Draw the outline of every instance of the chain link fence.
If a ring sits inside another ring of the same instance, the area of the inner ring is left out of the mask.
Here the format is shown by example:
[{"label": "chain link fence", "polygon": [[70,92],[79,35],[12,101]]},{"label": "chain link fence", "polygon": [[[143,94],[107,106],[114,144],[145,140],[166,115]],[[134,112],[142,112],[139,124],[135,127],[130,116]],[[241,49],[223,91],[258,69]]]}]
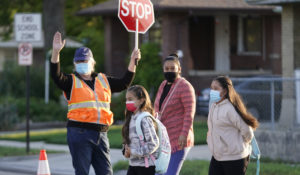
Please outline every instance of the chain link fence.
[{"label": "chain link fence", "polygon": [[[279,77],[272,76],[268,77],[263,77],[241,78],[231,78],[235,89],[239,93],[247,107],[248,111],[252,113],[261,123],[269,123],[274,130],[281,116],[282,106],[282,99],[284,98],[295,99],[296,108],[296,115],[299,115],[299,111],[300,91],[300,79],[292,78],[285,78]],[[298,99],[298,104],[296,103]]]},{"label": "chain link fence", "polygon": [[[300,78],[283,78],[279,76],[259,76],[261,77],[239,78],[235,78],[231,77],[235,90],[239,93],[249,112],[250,112],[262,123],[266,126],[270,126],[273,130],[279,122],[282,115],[283,99],[288,99],[294,101],[292,109],[289,105],[289,107],[284,111],[291,110],[291,111],[287,113],[285,111],[284,115],[289,115],[296,119],[298,125],[300,126]],[[197,115],[208,116],[209,96],[210,89],[206,88],[201,91],[201,95],[197,97],[197,104],[196,111]]]}]

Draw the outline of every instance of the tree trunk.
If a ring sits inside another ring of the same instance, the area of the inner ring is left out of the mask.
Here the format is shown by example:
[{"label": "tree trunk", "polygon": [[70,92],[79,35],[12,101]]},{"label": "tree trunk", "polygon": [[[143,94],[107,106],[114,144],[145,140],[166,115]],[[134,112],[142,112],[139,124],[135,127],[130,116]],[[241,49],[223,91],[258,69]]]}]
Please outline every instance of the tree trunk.
[{"label": "tree trunk", "polygon": [[45,45],[44,50],[46,54],[48,50],[52,48],[52,44],[53,36],[57,30],[58,31],[61,32],[64,39],[65,34],[64,21],[64,10],[65,0],[43,0],[43,25],[44,33]]}]

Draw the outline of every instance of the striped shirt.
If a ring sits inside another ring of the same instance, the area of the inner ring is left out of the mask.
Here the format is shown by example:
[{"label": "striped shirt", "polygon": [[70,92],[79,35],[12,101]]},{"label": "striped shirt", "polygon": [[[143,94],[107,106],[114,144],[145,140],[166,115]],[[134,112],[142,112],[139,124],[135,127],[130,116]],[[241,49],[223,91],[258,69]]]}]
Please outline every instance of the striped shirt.
[{"label": "striped shirt", "polygon": [[[195,92],[193,87],[186,79],[182,78],[178,78],[172,85],[170,90],[163,103],[162,102],[161,110],[164,109],[163,113],[161,115],[161,119],[162,123],[166,126],[170,140],[172,149],[172,154],[180,149],[180,147],[178,144],[178,139],[180,135],[186,136],[187,140],[186,147],[190,147],[194,145],[193,121],[195,112],[195,104],[196,106],[195,97]],[[161,84],[157,93],[154,105],[156,112],[159,112],[159,102],[165,85],[166,85],[167,81],[165,79]],[[176,88],[169,101],[167,105],[166,102],[173,90],[175,85],[177,82],[179,83]]]}]

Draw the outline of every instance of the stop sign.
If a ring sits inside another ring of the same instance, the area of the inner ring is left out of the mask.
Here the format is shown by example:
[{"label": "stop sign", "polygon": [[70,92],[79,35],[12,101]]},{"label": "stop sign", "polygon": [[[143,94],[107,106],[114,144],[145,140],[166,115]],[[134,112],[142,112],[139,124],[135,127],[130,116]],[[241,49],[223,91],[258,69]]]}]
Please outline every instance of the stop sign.
[{"label": "stop sign", "polygon": [[154,14],[153,5],[151,1],[149,0],[119,0],[119,3],[118,16],[121,21],[125,27],[129,32],[135,32],[136,28],[136,19],[138,19],[138,32],[141,33],[145,33],[151,27],[155,20],[154,19]]}]

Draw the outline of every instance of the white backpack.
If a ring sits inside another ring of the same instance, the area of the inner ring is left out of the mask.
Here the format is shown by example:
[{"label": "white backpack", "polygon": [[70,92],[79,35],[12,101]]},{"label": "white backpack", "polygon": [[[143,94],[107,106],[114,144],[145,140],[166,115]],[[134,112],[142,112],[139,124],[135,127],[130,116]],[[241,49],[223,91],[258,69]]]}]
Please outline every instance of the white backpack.
[{"label": "white backpack", "polygon": [[[140,140],[142,146],[143,144],[144,146],[144,136],[141,127],[141,122],[144,117],[151,117],[152,119],[157,125],[158,130],[157,133],[159,140],[158,157],[155,159],[153,155],[150,155],[151,160],[153,161],[155,165],[155,169],[156,173],[163,174],[167,171],[171,155],[171,146],[168,135],[166,127],[161,123],[161,121],[155,118],[148,112],[142,112],[138,117],[136,121],[136,130]],[[148,158],[149,157],[145,157],[145,166],[149,168]]]}]

